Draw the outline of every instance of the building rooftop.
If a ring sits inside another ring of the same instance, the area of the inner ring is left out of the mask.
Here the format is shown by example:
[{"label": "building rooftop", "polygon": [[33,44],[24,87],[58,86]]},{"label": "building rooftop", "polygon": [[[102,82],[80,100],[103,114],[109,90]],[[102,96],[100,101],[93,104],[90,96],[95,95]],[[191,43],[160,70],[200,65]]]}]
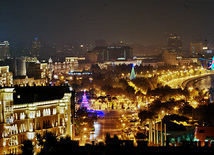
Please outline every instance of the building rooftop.
[{"label": "building rooftop", "polygon": [[59,99],[63,98],[65,92],[66,93],[70,93],[69,86],[35,86],[29,87],[31,86],[21,87],[15,86],[14,92],[15,90],[15,92],[13,96],[14,102],[14,104],[16,104],[30,103],[44,101]]}]

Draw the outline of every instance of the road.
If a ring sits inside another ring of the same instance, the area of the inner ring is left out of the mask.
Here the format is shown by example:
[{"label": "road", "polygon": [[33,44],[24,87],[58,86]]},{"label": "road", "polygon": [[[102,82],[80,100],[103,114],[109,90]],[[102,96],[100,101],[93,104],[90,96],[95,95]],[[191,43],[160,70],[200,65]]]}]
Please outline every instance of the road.
[{"label": "road", "polygon": [[168,85],[173,88],[177,88],[180,87],[185,88],[186,84],[187,86],[189,82],[194,81],[200,78],[203,78],[210,75],[213,75],[213,73],[212,73],[208,72],[210,73],[205,73],[200,75],[192,76],[185,77],[171,80],[171,81],[165,83],[165,85]]},{"label": "road", "polygon": [[110,110],[108,111],[104,111],[105,113],[103,118],[99,118],[95,124],[94,123],[95,131],[90,137],[90,140],[94,140],[98,142],[100,141],[104,141],[105,139],[106,133],[110,133],[112,136],[116,134],[116,135],[120,135],[122,132],[122,128],[118,127],[118,119],[123,115],[127,117],[132,117],[130,116],[134,113],[129,111],[128,112],[123,110]]}]

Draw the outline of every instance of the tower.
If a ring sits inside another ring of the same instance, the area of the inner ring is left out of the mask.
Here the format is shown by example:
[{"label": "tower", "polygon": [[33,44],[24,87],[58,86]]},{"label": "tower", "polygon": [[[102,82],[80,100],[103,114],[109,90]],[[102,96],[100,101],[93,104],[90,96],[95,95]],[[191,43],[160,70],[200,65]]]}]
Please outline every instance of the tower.
[{"label": "tower", "polygon": [[131,76],[130,75],[130,80],[132,80],[136,78],[134,67],[134,65],[132,65]]}]

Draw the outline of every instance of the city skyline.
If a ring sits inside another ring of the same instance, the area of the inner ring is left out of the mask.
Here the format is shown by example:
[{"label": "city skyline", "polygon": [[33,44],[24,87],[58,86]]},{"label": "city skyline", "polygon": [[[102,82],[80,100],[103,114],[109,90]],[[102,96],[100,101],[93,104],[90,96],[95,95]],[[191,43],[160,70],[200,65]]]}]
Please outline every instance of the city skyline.
[{"label": "city skyline", "polygon": [[211,20],[213,12],[213,1],[209,0],[204,1],[200,0],[195,1],[191,0],[175,1],[163,0],[159,1],[155,0],[149,1],[133,1],[129,0],[121,1],[82,1],[50,1],[25,1],[4,1],[0,7],[0,40],[8,40],[13,48],[21,45],[29,47],[32,43],[33,37],[38,37],[48,44],[62,45],[67,43],[80,44],[94,43],[96,40],[105,39],[110,42],[115,42],[121,40],[128,44],[140,44],[144,45],[161,44],[167,44],[167,36],[172,33],[180,35],[184,43],[184,47],[187,47],[190,41],[197,39],[207,39],[212,45],[213,41],[213,32],[212,28],[214,24]]}]

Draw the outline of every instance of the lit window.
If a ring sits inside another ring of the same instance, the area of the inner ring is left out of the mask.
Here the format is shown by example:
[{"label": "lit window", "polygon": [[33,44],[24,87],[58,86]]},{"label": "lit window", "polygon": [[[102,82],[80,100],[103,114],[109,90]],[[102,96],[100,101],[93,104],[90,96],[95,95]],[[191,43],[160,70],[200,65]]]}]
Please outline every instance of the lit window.
[{"label": "lit window", "polygon": [[29,131],[31,131],[32,133],[33,129],[33,123],[30,123],[29,127]]},{"label": "lit window", "polygon": [[56,114],[56,108],[53,108],[53,115]]},{"label": "lit window", "polygon": [[47,116],[50,115],[51,111],[50,112],[50,108],[46,109],[43,109],[43,116]]},{"label": "lit window", "polygon": [[40,110],[38,110],[36,116],[39,117],[41,116],[41,114]]},{"label": "lit window", "polygon": [[29,116],[29,118],[35,118],[35,112],[34,111],[30,111]]},{"label": "lit window", "polygon": [[25,115],[24,112],[22,113],[20,113],[20,119],[25,119]]}]

